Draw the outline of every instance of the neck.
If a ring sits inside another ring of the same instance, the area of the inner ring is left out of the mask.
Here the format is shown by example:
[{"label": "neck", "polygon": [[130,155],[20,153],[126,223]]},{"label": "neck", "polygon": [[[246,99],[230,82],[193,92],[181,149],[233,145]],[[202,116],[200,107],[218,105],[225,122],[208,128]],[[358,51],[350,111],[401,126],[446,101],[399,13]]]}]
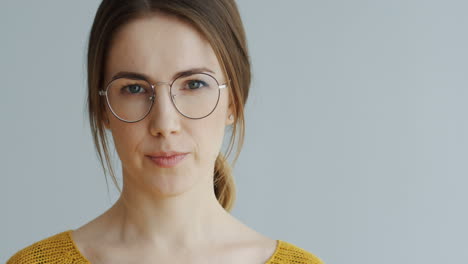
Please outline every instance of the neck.
[{"label": "neck", "polygon": [[124,244],[142,242],[172,248],[193,248],[197,245],[214,243],[221,238],[222,234],[227,234],[226,227],[234,223],[234,219],[219,203],[214,192],[212,177],[204,177],[184,192],[173,195],[165,195],[153,190],[136,185],[124,172],[123,183],[123,189],[120,197],[111,209],[112,220],[112,226],[115,227],[114,239]]}]

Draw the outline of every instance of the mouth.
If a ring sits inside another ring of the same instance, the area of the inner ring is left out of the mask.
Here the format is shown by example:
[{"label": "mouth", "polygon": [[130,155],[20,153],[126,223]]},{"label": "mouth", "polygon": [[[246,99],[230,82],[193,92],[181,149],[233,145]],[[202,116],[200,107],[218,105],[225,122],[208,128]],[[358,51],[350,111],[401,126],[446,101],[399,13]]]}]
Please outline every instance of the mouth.
[{"label": "mouth", "polygon": [[163,154],[156,154],[160,156],[147,155],[146,157],[150,159],[153,163],[160,167],[165,168],[170,168],[174,167],[184,160],[185,158],[189,153],[167,153]]}]

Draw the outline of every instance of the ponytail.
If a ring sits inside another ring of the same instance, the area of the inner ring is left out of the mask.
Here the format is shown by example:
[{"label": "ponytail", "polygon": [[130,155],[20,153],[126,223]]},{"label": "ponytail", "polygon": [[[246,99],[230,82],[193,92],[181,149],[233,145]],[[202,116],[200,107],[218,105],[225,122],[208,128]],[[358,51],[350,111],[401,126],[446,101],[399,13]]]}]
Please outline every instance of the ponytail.
[{"label": "ponytail", "polygon": [[231,211],[234,204],[235,198],[235,193],[236,189],[232,173],[232,169],[229,163],[222,153],[219,153],[216,159],[214,173],[214,189],[217,200],[221,204],[223,208],[229,212]]}]

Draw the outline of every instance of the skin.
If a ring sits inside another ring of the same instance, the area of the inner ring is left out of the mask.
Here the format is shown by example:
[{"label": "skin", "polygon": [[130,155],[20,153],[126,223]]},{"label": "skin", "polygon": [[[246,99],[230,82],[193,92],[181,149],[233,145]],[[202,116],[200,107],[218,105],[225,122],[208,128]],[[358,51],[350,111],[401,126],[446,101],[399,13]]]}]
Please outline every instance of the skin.
[{"label": "skin", "polygon": [[[213,188],[213,171],[216,157],[221,149],[225,128],[233,123],[228,117],[232,112],[229,102],[229,90],[222,89],[217,107],[211,115],[202,119],[192,120],[180,115],[169,100],[169,85],[157,85],[156,90],[156,102],[146,118],[136,123],[126,123],[119,120],[107,109],[106,113],[109,123],[104,123],[112,134],[117,152],[122,163],[123,187],[121,196],[111,208],[95,219],[72,232],[72,236],[78,248],[85,257],[93,263],[264,263],[274,252],[277,242],[253,230],[225,211],[216,199]],[[214,71],[213,75],[221,85],[228,79],[223,74],[219,63],[209,43],[189,24],[172,16],[160,13],[154,13],[126,24],[116,35],[111,45],[105,74],[106,84],[118,71],[129,71],[142,73],[150,77],[151,83],[171,81],[176,72],[194,67],[206,67]],[[172,150],[191,153],[174,168],[160,168],[144,155],[162,150]]]}]

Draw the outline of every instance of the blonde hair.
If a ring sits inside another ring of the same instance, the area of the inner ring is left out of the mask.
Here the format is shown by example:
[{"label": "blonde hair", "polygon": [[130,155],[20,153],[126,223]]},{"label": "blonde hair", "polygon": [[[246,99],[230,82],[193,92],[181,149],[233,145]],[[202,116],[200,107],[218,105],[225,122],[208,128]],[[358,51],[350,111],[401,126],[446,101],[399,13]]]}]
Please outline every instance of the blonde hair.
[{"label": "blonde hair", "polygon": [[[158,11],[176,16],[189,22],[204,35],[213,48],[225,76],[228,76],[231,81],[228,89],[230,101],[233,105],[234,122],[228,148],[225,155],[220,152],[215,162],[213,187],[218,201],[227,211],[231,211],[234,204],[236,190],[231,168],[234,166],[240,154],[244,141],[245,128],[244,107],[247,101],[251,80],[251,69],[245,33],[238,9],[234,0],[134,0],[130,1],[108,0],[103,0],[98,9],[91,30],[88,42],[87,64],[88,88],[87,107],[90,126],[97,155],[106,176],[110,174],[117,189],[121,192],[117,182],[110,158],[110,153],[108,145],[109,140],[106,135],[104,123],[105,117],[105,100],[98,94],[98,90],[104,86],[104,71],[106,64],[107,53],[113,37],[118,29],[133,19]],[[236,155],[231,167],[227,159],[231,153],[237,137],[239,138]]]}]

